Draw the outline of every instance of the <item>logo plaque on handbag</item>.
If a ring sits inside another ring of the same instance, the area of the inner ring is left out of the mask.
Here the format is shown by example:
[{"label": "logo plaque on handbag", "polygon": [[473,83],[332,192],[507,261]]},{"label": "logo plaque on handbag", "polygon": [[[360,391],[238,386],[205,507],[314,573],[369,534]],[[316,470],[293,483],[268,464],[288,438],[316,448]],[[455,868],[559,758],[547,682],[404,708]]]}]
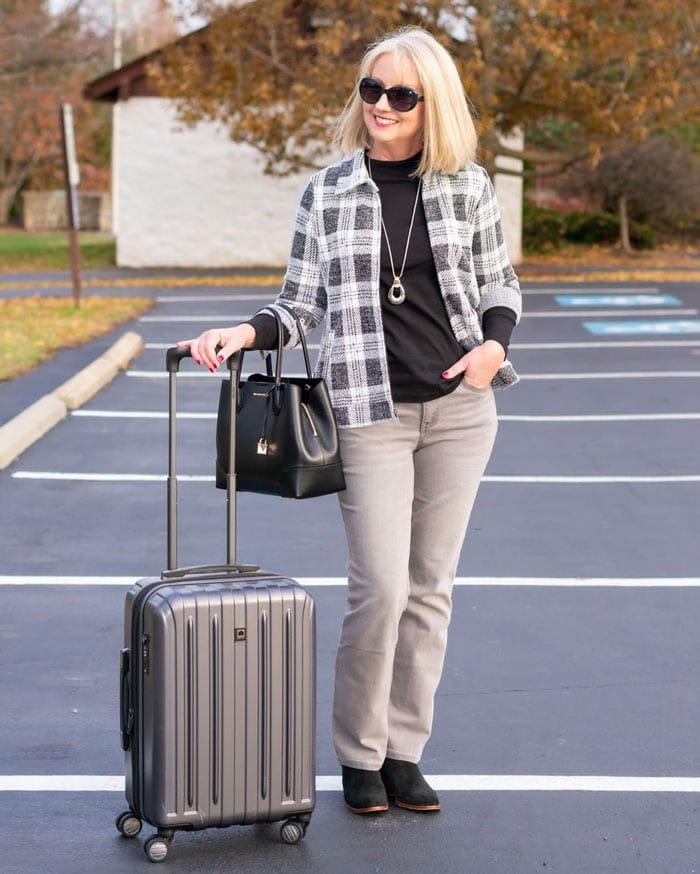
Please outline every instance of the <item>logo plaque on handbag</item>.
[{"label": "logo plaque on handbag", "polygon": [[[336,423],[327,386],[322,378],[312,377],[307,345],[301,325],[292,310],[279,304],[295,318],[306,367],[306,377],[282,377],[284,332],[281,317],[276,309],[272,310],[278,325],[278,340],[274,376],[269,355],[267,361],[267,374],[254,374],[239,383],[236,423],[236,483],[238,491],[254,492],[292,498],[307,498],[340,491],[345,488]],[[231,415],[229,380],[222,380],[217,421],[217,439],[216,486],[225,489],[228,470],[228,444]]]}]

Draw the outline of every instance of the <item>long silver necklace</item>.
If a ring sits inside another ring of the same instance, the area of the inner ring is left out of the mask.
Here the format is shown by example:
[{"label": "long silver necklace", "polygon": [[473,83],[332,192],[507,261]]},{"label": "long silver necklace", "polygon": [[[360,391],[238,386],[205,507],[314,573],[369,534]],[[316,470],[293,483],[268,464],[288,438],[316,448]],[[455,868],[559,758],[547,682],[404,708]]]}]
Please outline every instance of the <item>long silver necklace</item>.
[{"label": "long silver necklace", "polygon": [[[383,216],[381,218],[381,224],[388,251],[393,278],[392,284],[388,292],[387,297],[390,304],[397,305],[402,304],[406,299],[406,293],[401,281],[405,269],[408,251],[421,190],[422,179],[419,179],[409,228],[400,272],[397,274],[394,263],[393,256]],[[370,178],[374,181],[372,176],[371,165],[371,160],[368,156],[368,170]]]}]

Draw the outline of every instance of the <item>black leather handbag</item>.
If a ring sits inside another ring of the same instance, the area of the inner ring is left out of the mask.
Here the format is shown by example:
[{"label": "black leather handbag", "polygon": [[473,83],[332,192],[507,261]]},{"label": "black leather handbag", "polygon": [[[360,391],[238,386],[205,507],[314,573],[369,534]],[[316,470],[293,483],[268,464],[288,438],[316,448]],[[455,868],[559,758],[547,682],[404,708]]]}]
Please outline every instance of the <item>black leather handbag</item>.
[{"label": "black leather handbag", "polygon": [[[239,384],[235,452],[237,490],[296,498],[309,498],[343,490],[345,486],[336,422],[327,386],[323,378],[312,378],[308,350],[304,334],[297,320],[306,369],[306,377],[282,377],[283,349],[283,327],[279,313],[274,312],[278,327],[278,342],[274,376],[268,355],[268,374],[253,374]],[[225,489],[228,470],[228,446],[230,423],[230,380],[222,380],[217,421],[216,446],[216,487]]]}]

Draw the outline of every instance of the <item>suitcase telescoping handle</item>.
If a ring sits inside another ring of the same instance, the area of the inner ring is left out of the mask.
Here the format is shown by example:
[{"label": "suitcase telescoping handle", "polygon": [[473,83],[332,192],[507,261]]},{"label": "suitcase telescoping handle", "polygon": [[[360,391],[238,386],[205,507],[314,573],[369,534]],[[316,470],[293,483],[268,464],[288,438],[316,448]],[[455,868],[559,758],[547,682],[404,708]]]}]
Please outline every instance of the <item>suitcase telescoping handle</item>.
[{"label": "suitcase telescoping handle", "polygon": [[[176,394],[177,374],[182,360],[191,356],[189,348],[173,347],[166,351],[166,364],[169,375],[169,443],[167,489],[167,564],[168,572],[162,576],[187,576],[224,570],[228,572],[250,572],[258,568],[254,566],[237,567],[236,562],[236,499],[237,495],[235,466],[236,448],[236,428],[230,428],[229,445],[228,449],[229,461],[227,478],[226,505],[227,528],[226,565],[185,568],[178,569],[177,560],[177,545],[178,523],[176,437],[177,399]],[[231,411],[237,410],[237,395],[243,354],[239,351],[233,354],[227,361],[230,377]]]}]

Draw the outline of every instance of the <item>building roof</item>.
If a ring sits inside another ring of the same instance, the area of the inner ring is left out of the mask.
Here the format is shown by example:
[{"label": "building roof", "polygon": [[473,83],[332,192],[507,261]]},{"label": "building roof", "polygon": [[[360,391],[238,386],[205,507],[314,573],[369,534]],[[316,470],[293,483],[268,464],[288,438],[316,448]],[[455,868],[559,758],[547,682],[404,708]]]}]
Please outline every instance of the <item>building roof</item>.
[{"label": "building roof", "polygon": [[148,72],[149,65],[158,60],[162,53],[174,45],[180,45],[197,40],[202,33],[207,30],[208,25],[182,37],[174,42],[139,57],[117,69],[113,70],[86,84],[83,89],[83,97],[89,100],[101,101],[114,103],[120,100],[125,100],[133,96],[159,96],[160,94]]}]

